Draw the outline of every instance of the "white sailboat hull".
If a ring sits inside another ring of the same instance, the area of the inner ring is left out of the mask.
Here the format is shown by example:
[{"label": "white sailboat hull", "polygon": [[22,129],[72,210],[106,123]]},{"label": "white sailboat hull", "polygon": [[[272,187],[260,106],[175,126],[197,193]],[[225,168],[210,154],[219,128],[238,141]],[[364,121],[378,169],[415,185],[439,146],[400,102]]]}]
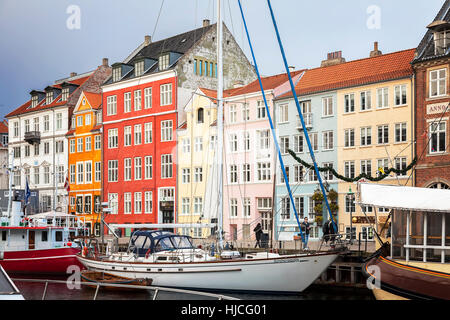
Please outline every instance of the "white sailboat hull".
[{"label": "white sailboat hull", "polygon": [[246,259],[205,262],[177,263],[167,263],[123,262],[108,260],[99,260],[77,256],[81,263],[90,270],[102,271],[128,278],[149,278],[153,279],[152,285],[157,286],[214,290],[247,291],[255,291],[297,293],[302,292],[320,276],[337,257],[338,253],[323,253],[325,254],[281,256],[276,258],[258,259]]}]

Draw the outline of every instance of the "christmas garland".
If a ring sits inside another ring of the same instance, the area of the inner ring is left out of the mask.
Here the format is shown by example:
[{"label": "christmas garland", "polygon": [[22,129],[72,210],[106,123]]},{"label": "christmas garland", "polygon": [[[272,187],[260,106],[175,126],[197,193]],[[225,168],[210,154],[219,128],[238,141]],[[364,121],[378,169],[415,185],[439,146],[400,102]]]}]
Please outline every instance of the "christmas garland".
[{"label": "christmas garland", "polygon": [[[382,170],[378,170],[381,174],[377,177],[373,177],[364,173],[362,173],[358,176],[354,178],[348,178],[339,174],[334,168],[330,167],[318,167],[319,172],[330,172],[337,178],[344,181],[349,182],[356,182],[363,178],[373,182],[381,181],[382,180],[389,176],[392,171],[398,175],[406,175],[408,171],[409,171],[416,165],[417,161],[417,156],[405,169],[401,170],[394,168],[390,168],[386,171]],[[289,154],[298,162],[309,169],[314,169],[314,165],[309,164],[298,157],[292,150],[288,149]]]}]

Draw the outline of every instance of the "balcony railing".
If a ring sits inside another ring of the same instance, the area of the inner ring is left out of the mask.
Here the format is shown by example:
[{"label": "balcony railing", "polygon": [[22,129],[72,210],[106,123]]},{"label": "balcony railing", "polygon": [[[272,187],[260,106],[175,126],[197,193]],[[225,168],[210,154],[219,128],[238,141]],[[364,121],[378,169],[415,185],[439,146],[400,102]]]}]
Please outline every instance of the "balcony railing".
[{"label": "balcony railing", "polygon": [[[312,113],[304,113],[303,116],[304,121],[306,128],[307,129],[311,129],[313,125],[313,120]],[[297,116],[297,129],[301,130],[303,127],[299,116]]]},{"label": "balcony railing", "polygon": [[25,132],[24,139],[24,140],[30,144],[35,144],[35,143],[39,144],[41,139],[41,135],[39,131],[27,131],[29,132]]}]

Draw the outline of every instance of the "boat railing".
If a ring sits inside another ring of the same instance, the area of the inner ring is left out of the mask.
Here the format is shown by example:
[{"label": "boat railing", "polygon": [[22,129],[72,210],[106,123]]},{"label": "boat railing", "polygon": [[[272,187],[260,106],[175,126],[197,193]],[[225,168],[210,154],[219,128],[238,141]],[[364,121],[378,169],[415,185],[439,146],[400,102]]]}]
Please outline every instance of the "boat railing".
[{"label": "boat railing", "polygon": [[[91,287],[95,284],[95,292],[92,300],[97,300],[100,288],[105,287],[113,287],[119,289],[125,289],[148,290],[153,291],[152,300],[158,300],[159,294],[161,292],[165,292],[182,294],[199,296],[207,298],[214,298],[218,300],[241,300],[234,297],[214,293],[190,290],[155,286],[148,286],[132,285],[120,284],[98,283],[93,284],[92,282],[88,283],[77,281],[70,281],[70,285],[76,288],[81,288],[82,285]],[[47,296],[48,288],[49,284],[63,284],[67,285],[69,281],[61,280],[37,279],[33,279],[13,278],[12,280],[16,282],[43,283],[44,285],[43,293],[40,300],[44,300]]]}]

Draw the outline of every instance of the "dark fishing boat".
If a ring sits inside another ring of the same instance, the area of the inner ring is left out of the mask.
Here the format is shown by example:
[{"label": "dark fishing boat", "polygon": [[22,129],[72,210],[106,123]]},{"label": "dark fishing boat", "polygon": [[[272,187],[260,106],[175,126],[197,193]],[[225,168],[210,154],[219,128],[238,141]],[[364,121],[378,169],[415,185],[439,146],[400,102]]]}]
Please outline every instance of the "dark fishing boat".
[{"label": "dark fishing boat", "polygon": [[[146,278],[134,278],[132,279],[115,275],[109,273],[93,271],[87,270],[81,271],[81,281],[85,283],[92,283],[92,286],[88,285],[86,286],[95,288],[99,284],[124,285],[145,286],[150,286],[153,280]],[[133,288],[127,288],[112,286],[103,286],[107,289],[122,290],[133,290]]]}]

